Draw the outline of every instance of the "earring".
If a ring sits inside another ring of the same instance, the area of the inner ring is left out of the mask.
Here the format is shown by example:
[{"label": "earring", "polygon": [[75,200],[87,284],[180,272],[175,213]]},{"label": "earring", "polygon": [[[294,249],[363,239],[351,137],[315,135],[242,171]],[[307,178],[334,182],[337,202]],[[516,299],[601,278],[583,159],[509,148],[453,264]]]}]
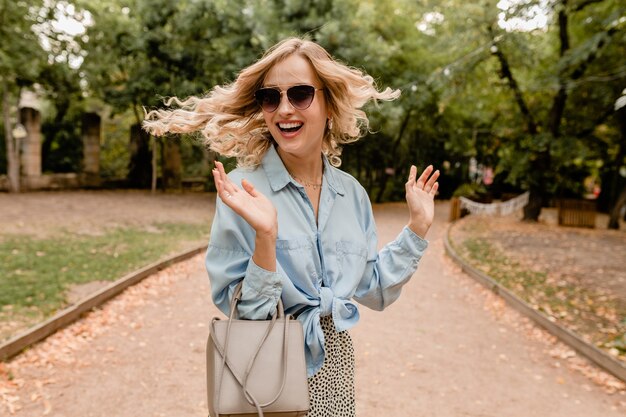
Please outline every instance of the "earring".
[{"label": "earring", "polygon": [[333,126],[333,122],[332,118],[329,118],[328,121],[328,129],[331,130],[332,130]]}]

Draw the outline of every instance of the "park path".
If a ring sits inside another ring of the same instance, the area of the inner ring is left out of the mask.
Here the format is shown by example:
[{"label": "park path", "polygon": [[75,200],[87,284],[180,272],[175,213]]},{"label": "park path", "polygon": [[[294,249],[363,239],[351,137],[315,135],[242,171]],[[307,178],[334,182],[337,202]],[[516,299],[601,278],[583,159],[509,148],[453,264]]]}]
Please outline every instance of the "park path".
[{"label": "park path", "polygon": [[[546,336],[461,272],[444,254],[442,240],[449,208],[439,204],[435,223],[429,234],[430,246],[417,272],[397,302],[382,313],[361,308],[361,322],[350,331],[355,344],[357,367],[357,416],[362,417],[387,416],[561,417],[601,417],[624,416],[626,395],[619,393],[609,394],[566,364],[569,351],[548,341]],[[210,300],[209,282],[200,255],[147,279],[73,325],[7,364],[21,387],[11,394],[17,409],[12,415],[0,408],[0,415],[79,417],[177,417],[206,416],[204,352],[210,318],[218,313]],[[406,208],[402,203],[374,207],[381,243],[393,239],[406,220]]]}]

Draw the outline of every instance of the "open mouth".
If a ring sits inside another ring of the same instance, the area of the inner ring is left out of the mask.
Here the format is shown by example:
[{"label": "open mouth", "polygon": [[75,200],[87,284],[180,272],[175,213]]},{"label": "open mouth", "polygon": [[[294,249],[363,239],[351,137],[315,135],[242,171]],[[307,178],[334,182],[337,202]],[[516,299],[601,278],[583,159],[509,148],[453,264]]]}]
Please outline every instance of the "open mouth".
[{"label": "open mouth", "polygon": [[280,130],[283,132],[291,133],[300,130],[304,123],[300,122],[295,122],[293,123],[279,123],[277,124]]}]

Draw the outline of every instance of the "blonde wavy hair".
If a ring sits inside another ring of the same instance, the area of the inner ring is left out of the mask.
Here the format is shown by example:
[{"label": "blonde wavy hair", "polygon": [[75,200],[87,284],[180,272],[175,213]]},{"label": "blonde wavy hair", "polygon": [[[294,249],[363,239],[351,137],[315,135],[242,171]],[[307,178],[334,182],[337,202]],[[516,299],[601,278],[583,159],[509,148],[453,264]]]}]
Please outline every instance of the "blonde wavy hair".
[{"label": "blonde wavy hair", "polygon": [[333,59],[326,50],[314,42],[298,38],[288,38],[268,49],[260,60],[241,71],[233,83],[223,86],[216,86],[204,97],[190,97],[182,101],[175,97],[169,98],[165,103],[169,108],[174,104],[180,108],[165,110],[161,109],[148,112],[143,123],[143,128],[153,135],[159,136],[169,133],[187,133],[200,132],[206,145],[212,150],[224,156],[236,157],[239,166],[253,167],[258,165],[270,145],[274,142],[264,121],[261,109],[255,99],[255,91],[262,87],[266,76],[272,67],[293,54],[298,54],[309,61],[314,71],[322,83],[328,111],[333,121],[331,130],[327,126],[323,141],[322,150],[333,166],[340,166],[342,145],[358,140],[368,129],[369,121],[362,107],[370,100],[392,100],[398,98],[401,92],[388,87],[382,91],[378,90],[372,77],[355,68],[351,68]]}]

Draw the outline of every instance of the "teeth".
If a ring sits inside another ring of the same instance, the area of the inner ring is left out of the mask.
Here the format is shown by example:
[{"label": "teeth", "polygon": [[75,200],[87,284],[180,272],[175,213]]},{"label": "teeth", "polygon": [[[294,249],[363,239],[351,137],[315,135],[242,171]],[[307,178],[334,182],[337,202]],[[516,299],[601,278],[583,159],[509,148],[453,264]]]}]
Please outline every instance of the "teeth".
[{"label": "teeth", "polygon": [[281,129],[290,129],[299,127],[304,123],[299,122],[296,122],[292,123],[280,123],[278,124]]}]

